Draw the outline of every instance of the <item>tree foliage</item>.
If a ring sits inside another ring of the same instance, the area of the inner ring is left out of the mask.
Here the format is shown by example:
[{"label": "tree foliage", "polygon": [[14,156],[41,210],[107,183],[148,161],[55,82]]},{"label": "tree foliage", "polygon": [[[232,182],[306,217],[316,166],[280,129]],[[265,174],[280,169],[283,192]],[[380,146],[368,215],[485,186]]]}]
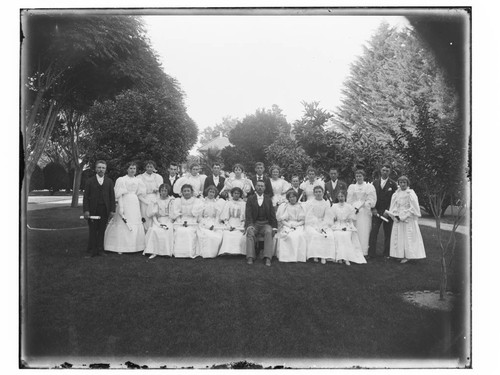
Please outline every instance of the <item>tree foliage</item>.
[{"label": "tree foliage", "polygon": [[69,183],[68,174],[64,167],[60,164],[51,162],[44,167],[43,171],[44,181],[44,188],[50,190],[52,194],[62,189],[66,189]]},{"label": "tree foliage", "polygon": [[220,135],[228,136],[230,131],[235,127],[239,120],[230,116],[224,116],[222,121],[214,126],[213,127],[209,126],[204,129],[200,135],[200,142],[202,146],[207,143],[214,138]]},{"label": "tree foliage", "polygon": [[266,148],[266,159],[269,165],[278,165],[282,170],[282,175],[290,182],[292,175],[297,175],[301,178],[305,177],[307,168],[311,165],[313,161],[311,157],[309,157],[303,148],[299,145],[297,141],[293,139],[287,134],[281,134],[273,143]]},{"label": "tree foliage", "polygon": [[30,192],[36,190],[43,190],[45,187],[44,179],[44,175],[43,170],[37,164],[33,172],[32,177],[30,181],[30,185],[29,190]]}]

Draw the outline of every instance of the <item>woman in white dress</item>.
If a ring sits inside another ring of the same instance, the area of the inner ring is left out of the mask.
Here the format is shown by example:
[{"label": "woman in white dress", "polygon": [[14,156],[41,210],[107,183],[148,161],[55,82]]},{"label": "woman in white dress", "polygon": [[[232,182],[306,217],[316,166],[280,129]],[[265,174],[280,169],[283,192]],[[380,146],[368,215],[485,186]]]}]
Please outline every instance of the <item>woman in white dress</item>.
[{"label": "woman in white dress", "polygon": [[176,194],[181,195],[182,186],[186,185],[186,184],[191,186],[193,191],[192,195],[197,198],[201,197],[203,192],[204,184],[207,175],[200,175],[200,169],[201,169],[199,164],[193,163],[189,169],[189,173],[187,173],[176,181],[173,187],[173,192]]},{"label": "woman in white dress", "polygon": [[354,207],[345,202],[346,198],[346,192],[341,190],[337,193],[337,198],[339,202],[335,204],[330,208],[333,221],[332,227],[335,244],[336,254],[335,258],[337,262],[343,262],[349,266],[351,261],[352,262],[361,264],[366,263],[361,247],[356,227],[354,226],[353,222],[356,216]]},{"label": "woman in white dress", "polygon": [[154,161],[148,160],[145,164],[146,171],[139,175],[146,187],[146,201],[149,203],[143,203],[142,200],[140,204],[141,208],[141,215],[144,220],[144,227],[146,231],[151,227],[152,223],[152,218],[147,215],[148,206],[154,204],[156,200],[159,191],[159,187],[163,184],[163,177],[155,172],[156,170],[156,165]]},{"label": "woman in white dress", "polygon": [[371,209],[375,206],[377,198],[375,189],[373,185],[364,182],[365,172],[359,168],[355,173],[356,183],[349,185],[347,193],[347,203],[354,207],[356,215],[355,225],[357,229],[364,257],[368,255],[369,239],[372,221],[372,214]]},{"label": "woman in white dress", "polygon": [[152,224],[149,228],[146,234],[146,247],[144,251],[144,255],[151,254],[150,259],[154,259],[157,255],[164,256],[172,256],[173,252],[174,238],[173,221],[170,216],[172,214],[174,198],[169,195],[169,187],[166,183],[159,186],[159,198],[148,207],[148,215],[152,220]]},{"label": "woman in white dress", "polygon": [[234,164],[233,171],[228,178],[226,178],[224,187],[221,191],[221,196],[226,198],[230,191],[231,192],[234,187],[238,187],[242,190],[243,194],[241,198],[246,201],[247,194],[253,189],[253,185],[250,179],[246,178],[244,174],[243,175],[244,169],[241,164]]},{"label": "woman in white dress", "polygon": [[307,245],[304,232],[305,215],[305,211],[301,203],[298,202],[299,196],[297,192],[293,190],[289,190],[286,194],[287,203],[284,203],[279,206],[277,212],[277,220],[279,224],[279,230],[277,236],[277,256],[279,261],[284,262],[306,262],[307,258]]},{"label": "woman in white dress", "polygon": [[179,258],[194,258],[200,255],[198,252],[197,239],[197,230],[198,224],[197,220],[202,207],[202,203],[199,199],[192,196],[193,192],[193,188],[189,184],[185,184],[181,188],[182,197],[175,199],[173,206],[173,214],[171,218],[175,220],[174,227],[174,257]]},{"label": "woman in white dress", "polygon": [[333,232],[330,227],[331,216],[329,218],[330,204],[323,199],[324,189],[320,186],[314,187],[314,199],[309,200],[305,205],[305,233],[307,244],[307,259],[314,258],[315,263],[321,257],[321,263],[325,264],[327,260],[335,260],[335,246],[333,238]]},{"label": "woman in white dress", "polygon": [[238,254],[246,255],[246,238],[243,234],[244,230],[246,202],[241,199],[243,193],[242,189],[238,187],[231,188],[232,199],[227,200],[221,214],[220,219],[222,221],[226,228],[223,232],[223,238],[222,245],[219,252],[219,255],[228,254]]},{"label": "woman in white dress", "polygon": [[307,170],[307,180],[301,183],[300,187],[303,191],[304,196],[303,200],[314,200],[314,187],[319,186],[324,190],[325,186],[323,181],[316,176],[317,174],[316,169],[310,166]]},{"label": "woman in white dress", "polygon": [[401,176],[398,180],[399,188],[392,196],[389,215],[393,218],[394,223],[392,229],[390,247],[390,256],[396,258],[402,259],[400,263],[405,263],[410,259],[421,259],[426,257],[422,236],[418,224],[418,219],[421,215],[418,198],[414,191],[409,188],[409,179],[405,176]]},{"label": "woman in white dress", "polygon": [[127,175],[118,178],[114,186],[115,196],[118,202],[116,211],[117,213],[105,230],[104,250],[120,253],[131,253],[145,250],[145,235],[140,208],[140,201],[147,202],[145,197],[146,188],[141,178],[135,177],[137,166],[135,163],[129,163],[127,170]]},{"label": "woman in white dress", "polygon": [[287,201],[286,196],[287,191],[290,189],[291,185],[284,179],[280,177],[281,170],[279,166],[273,164],[269,170],[271,177],[270,179],[273,191],[273,195],[272,199],[273,205],[276,209],[281,204]]},{"label": "woman in white dress", "polygon": [[218,254],[223,239],[222,227],[220,224],[220,215],[225,202],[223,199],[216,198],[218,191],[214,185],[210,185],[205,192],[206,196],[203,200],[201,211],[199,214],[199,225],[197,230],[198,244],[198,253],[204,258],[215,258]]}]

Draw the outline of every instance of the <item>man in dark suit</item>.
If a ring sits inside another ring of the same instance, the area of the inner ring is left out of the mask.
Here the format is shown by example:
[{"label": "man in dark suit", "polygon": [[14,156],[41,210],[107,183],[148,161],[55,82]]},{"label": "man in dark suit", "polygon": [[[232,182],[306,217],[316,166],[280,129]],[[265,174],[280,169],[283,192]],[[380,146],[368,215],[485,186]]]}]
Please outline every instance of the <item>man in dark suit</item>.
[{"label": "man in dark suit", "polygon": [[[391,166],[388,164],[384,164],[381,169],[381,178],[377,179],[372,183],[376,191],[377,199],[375,207],[372,210],[372,226],[370,234],[369,243],[368,258],[373,258],[377,256],[376,247],[378,234],[381,224],[383,224],[384,236],[384,248],[383,255],[388,259],[390,252],[390,241],[393,222],[391,218],[384,212],[390,208],[392,196],[398,188],[397,183],[389,177],[391,170]],[[386,218],[388,222],[380,218],[382,217]]]},{"label": "man in dark suit", "polygon": [[175,183],[179,178],[178,173],[178,165],[175,163],[170,163],[168,171],[169,171],[169,174],[165,180],[164,178],[164,183],[168,185],[169,187],[169,195],[174,197],[176,198],[180,197],[179,195],[174,193],[173,191],[173,187]]},{"label": "man in dark suit", "polygon": [[[90,178],[86,181],[83,200],[83,204],[84,218],[88,220],[89,230],[88,254],[87,257],[94,257],[104,253],[104,234],[108,222],[113,216],[115,212],[115,204],[114,184],[112,180],[105,175],[107,165],[104,161],[100,160],[96,162],[96,175]],[[91,219],[90,216],[99,216],[99,219]]]},{"label": "man in dark suit", "polygon": [[256,182],[255,189],[255,194],[249,197],[246,204],[245,219],[246,241],[246,256],[248,264],[253,264],[255,257],[255,241],[259,235],[264,235],[264,258],[266,266],[271,266],[271,261],[273,254],[273,237],[277,230],[277,221],[275,211],[270,197],[264,194],[265,186],[265,182],[261,180]]},{"label": "man in dark suit", "polygon": [[205,192],[208,187],[212,185],[216,187],[219,193],[222,189],[223,189],[225,181],[224,177],[220,175],[220,171],[221,169],[220,164],[213,164],[212,169],[212,175],[209,176],[205,179],[203,191],[203,195],[205,198],[207,194]]},{"label": "man in dark suit", "polygon": [[291,188],[288,190],[293,190],[297,193],[299,198],[297,199],[303,198],[303,189],[300,188],[300,180],[299,176],[295,175],[293,175],[291,179]]},{"label": "man in dark suit", "polygon": [[339,202],[337,198],[338,191],[347,191],[347,185],[345,182],[338,179],[338,169],[335,167],[331,167],[329,173],[330,177],[330,181],[325,184],[325,190],[324,199],[330,202],[330,205],[332,205]]},{"label": "man in dark suit", "polygon": [[[256,175],[251,178],[252,183],[255,189],[256,189],[256,185],[257,181],[263,181],[265,185],[265,187],[264,194],[270,197],[274,196],[273,195],[273,191],[271,182],[270,178],[264,175],[264,169],[265,171],[264,163],[258,161],[255,165],[255,169]],[[249,195],[253,195],[255,191],[253,188],[252,190],[249,194]]]}]

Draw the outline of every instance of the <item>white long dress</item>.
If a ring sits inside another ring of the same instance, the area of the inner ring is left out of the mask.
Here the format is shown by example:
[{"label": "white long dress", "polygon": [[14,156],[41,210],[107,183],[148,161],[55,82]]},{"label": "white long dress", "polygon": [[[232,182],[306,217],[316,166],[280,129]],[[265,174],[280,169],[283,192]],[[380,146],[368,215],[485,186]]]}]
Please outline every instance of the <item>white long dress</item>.
[{"label": "white long dress", "polygon": [[314,195],[314,187],[318,186],[322,186],[324,192],[324,190],[325,184],[324,186],[324,181],[318,178],[317,177],[313,183],[311,183],[309,179],[305,181],[300,184],[300,188],[302,189],[307,201],[315,200]]},{"label": "white long dress", "polygon": [[253,185],[250,179],[248,179],[243,175],[239,178],[235,177],[234,173],[231,173],[229,177],[225,179],[224,187],[221,192],[224,191],[229,193],[230,194],[231,189],[235,187],[239,187],[243,192],[243,196],[240,198],[246,198],[247,194],[252,190],[253,186]]},{"label": "white long dress", "polygon": [[364,256],[368,255],[369,239],[372,221],[372,217],[371,208],[375,207],[376,201],[376,192],[374,186],[365,182],[361,184],[356,183],[349,185],[347,193],[347,203],[351,205],[356,209],[360,209],[356,216],[355,225],[357,229],[362,250]]},{"label": "white long dress", "polygon": [[277,211],[277,218],[279,225],[279,230],[277,236],[277,256],[279,261],[284,262],[306,262],[307,258],[307,244],[304,229],[305,211],[301,203],[297,202],[296,204],[284,203],[280,205]]},{"label": "white long dress", "polygon": [[[156,220],[152,219],[152,224],[149,228],[146,234],[146,247],[143,254],[154,254],[162,256],[173,256],[174,236],[174,226],[170,216],[173,206],[174,198],[168,197],[165,199],[158,198],[155,202],[150,205],[148,209],[148,215],[155,218]],[[165,226],[161,226],[162,223]]]},{"label": "white long dress", "polygon": [[223,238],[221,247],[219,251],[219,255],[227,254],[246,255],[246,238],[243,234],[244,230],[245,216],[246,202],[241,199],[237,201],[231,199],[226,201],[225,205],[220,216],[220,220],[224,221],[226,228],[223,232]]},{"label": "white long dress", "polygon": [[205,198],[199,215],[199,225],[197,231],[198,242],[197,243],[198,248],[197,253],[201,255],[204,258],[213,258],[217,256],[222,242],[223,235],[222,230],[222,226],[219,222],[220,215],[225,202],[223,199],[213,199]]},{"label": "white long dress", "polygon": [[183,185],[188,184],[192,186],[193,190],[193,196],[198,197],[202,196],[205,179],[208,176],[199,174],[195,176],[191,175],[190,173],[186,173],[185,175],[179,178],[176,182],[173,187],[173,192],[181,197],[181,189]]},{"label": "white long dress", "polygon": [[330,227],[329,222],[332,220],[329,217],[329,210],[330,206],[328,202],[322,199],[320,200],[313,199],[308,201],[305,205],[305,230],[304,228],[307,244],[307,259],[314,258],[335,259],[335,244],[333,238],[333,232]]},{"label": "white long dress", "polygon": [[145,248],[145,233],[141,218],[140,206],[138,196],[144,196],[146,192],[146,187],[140,178],[136,177],[122,176],[117,179],[115,185],[115,196],[118,201],[116,209],[116,214],[106,229],[104,240],[104,249],[108,251],[124,253],[129,253],[143,251]]},{"label": "white long dress", "polygon": [[291,184],[286,181],[286,180],[282,178],[277,178],[279,179],[275,180],[271,178],[270,180],[272,185],[273,193],[272,202],[275,207],[282,203],[286,202],[286,192],[291,188]]},{"label": "white long dress", "polygon": [[147,216],[148,206],[156,201],[158,196],[157,193],[161,184],[163,184],[163,177],[157,173],[153,173],[149,174],[145,172],[138,176],[140,177],[146,187],[146,199],[148,203],[140,202],[141,212],[142,217],[146,220],[144,224],[144,227],[146,231],[149,229],[152,224],[152,217]]},{"label": "white long dress", "polygon": [[355,210],[349,203],[337,203],[330,208],[333,221],[332,229],[335,243],[336,253],[335,260],[344,260],[361,264],[366,263],[361,247],[356,227],[354,226],[353,222],[355,218]]},{"label": "white long dress", "polygon": [[197,219],[202,207],[202,203],[198,198],[192,197],[187,200],[183,197],[179,198],[176,198],[173,205],[173,214],[171,218],[175,220],[174,227],[174,249],[173,253],[176,258],[194,258],[200,255],[198,252],[197,239],[197,230],[198,224]]},{"label": "white long dress", "polygon": [[393,224],[391,236],[390,249],[390,256],[396,258],[419,259],[426,257],[422,236],[418,224],[418,219],[421,215],[418,198],[412,189],[408,188],[405,190],[398,189],[393,195],[391,201],[390,212],[395,215],[399,216],[400,220],[395,219]]}]

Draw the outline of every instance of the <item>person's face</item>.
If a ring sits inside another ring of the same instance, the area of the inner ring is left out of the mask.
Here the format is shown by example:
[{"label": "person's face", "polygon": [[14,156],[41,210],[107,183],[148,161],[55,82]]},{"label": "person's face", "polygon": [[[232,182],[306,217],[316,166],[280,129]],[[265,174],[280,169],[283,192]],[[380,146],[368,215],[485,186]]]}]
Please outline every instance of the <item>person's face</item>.
[{"label": "person's face", "polygon": [[291,183],[294,188],[298,188],[300,183],[299,180],[299,178],[298,177],[294,177],[294,179],[293,177]]},{"label": "person's face", "polygon": [[242,173],[242,169],[238,167],[235,167],[234,170],[235,175],[239,177],[239,175],[240,177]]},{"label": "person's face", "polygon": [[194,176],[198,175],[200,167],[198,166],[193,166],[191,169],[191,174]]},{"label": "person's face", "polygon": [[275,169],[274,168],[271,172],[271,175],[273,179],[275,179],[279,178],[279,170]]},{"label": "person's face", "polygon": [[315,199],[320,200],[324,199],[323,198],[323,191],[320,189],[314,189],[314,193]]},{"label": "person's face", "polygon": [[192,190],[190,188],[186,187],[182,189],[182,194],[185,199],[190,199],[192,195]]},{"label": "person's face", "polygon": [[152,174],[154,170],[154,166],[151,164],[147,164],[146,167],[146,171],[148,174]]},{"label": "person's face", "polygon": [[236,191],[233,192],[232,196],[233,200],[237,201],[238,199],[239,201],[240,196],[240,192],[236,190]]},{"label": "person's face", "polygon": [[338,177],[338,171],[336,170],[330,170],[329,174],[331,179],[333,180],[331,181],[336,181]]},{"label": "person's face", "polygon": [[384,167],[382,168],[381,169],[381,178],[385,180],[386,179],[389,177],[390,172],[390,168]]},{"label": "person's face", "polygon": [[220,174],[220,166],[216,165],[215,164],[212,168],[212,172],[214,176],[219,176]]},{"label": "person's face", "polygon": [[161,188],[160,191],[160,197],[163,199],[167,198],[168,194],[168,189],[166,188]]},{"label": "person's face", "polygon": [[207,197],[210,199],[214,199],[215,197],[215,190],[211,189],[210,189],[207,194]]},{"label": "person's face", "polygon": [[106,165],[102,163],[98,163],[96,166],[96,173],[101,177],[103,177],[105,173],[106,169]]},{"label": "person's face", "polygon": [[262,175],[264,171],[264,166],[260,165],[259,165],[255,167],[256,174],[258,175]]},{"label": "person's face", "polygon": [[356,181],[359,183],[363,182],[364,181],[364,177],[362,173],[356,173],[355,176]]},{"label": "person's face", "polygon": [[297,203],[297,196],[296,198],[295,194],[291,194],[288,199],[289,203],[293,205]]},{"label": "person's face", "polygon": [[399,181],[399,185],[401,189],[402,190],[406,190],[408,188],[408,184],[406,180],[401,180]]},{"label": "person's face", "polygon": [[134,176],[136,173],[136,166],[134,165],[130,165],[127,170],[129,176]]},{"label": "person's face", "polygon": [[169,172],[170,176],[175,176],[177,173],[177,168],[179,167],[175,166],[170,166],[169,168]]},{"label": "person's face", "polygon": [[255,189],[258,194],[261,195],[263,194],[265,189],[265,185],[263,181],[258,181],[256,184]]},{"label": "person's face", "polygon": [[316,176],[314,171],[309,171],[308,173],[308,177],[310,181],[314,181],[315,177]]},{"label": "person's face", "polygon": [[341,193],[340,192],[337,196],[337,200],[338,199],[340,203],[344,203],[345,201],[345,195]]}]

